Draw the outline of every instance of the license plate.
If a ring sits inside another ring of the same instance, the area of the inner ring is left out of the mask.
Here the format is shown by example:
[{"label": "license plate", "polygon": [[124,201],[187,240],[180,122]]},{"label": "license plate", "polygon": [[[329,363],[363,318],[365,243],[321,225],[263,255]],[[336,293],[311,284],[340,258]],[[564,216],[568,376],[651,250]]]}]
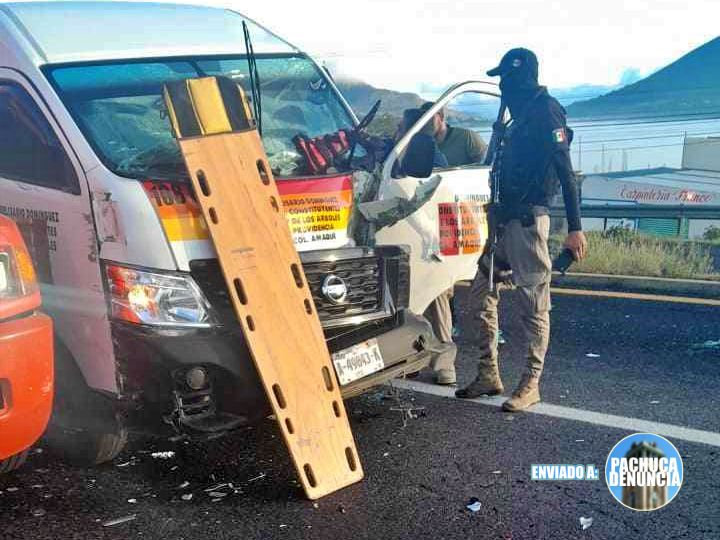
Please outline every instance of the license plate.
[{"label": "license plate", "polygon": [[332,355],[333,361],[338,378],[341,385],[345,385],[351,382],[381,370],[385,367],[378,343],[376,339],[372,339],[346,349],[337,352]]}]

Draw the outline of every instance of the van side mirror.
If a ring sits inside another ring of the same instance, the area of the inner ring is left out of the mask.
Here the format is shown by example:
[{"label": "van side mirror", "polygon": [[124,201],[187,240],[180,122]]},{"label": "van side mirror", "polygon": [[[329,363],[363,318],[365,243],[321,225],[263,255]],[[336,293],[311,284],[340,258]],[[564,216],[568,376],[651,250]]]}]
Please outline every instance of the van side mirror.
[{"label": "van side mirror", "polygon": [[412,137],[402,160],[402,172],[408,176],[418,178],[428,178],[432,173],[436,148],[436,144],[432,136],[422,133],[417,133]]}]

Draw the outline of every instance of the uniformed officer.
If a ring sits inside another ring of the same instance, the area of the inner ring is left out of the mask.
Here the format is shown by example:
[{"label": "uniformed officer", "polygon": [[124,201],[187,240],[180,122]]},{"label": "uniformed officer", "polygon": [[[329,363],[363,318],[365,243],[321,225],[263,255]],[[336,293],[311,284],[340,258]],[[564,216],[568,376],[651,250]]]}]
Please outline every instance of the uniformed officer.
[{"label": "uniformed officer", "polygon": [[[446,160],[445,167],[456,167],[483,163],[487,146],[479,134],[469,129],[450,125],[447,121],[447,111],[443,107],[435,113],[427,127],[431,129],[439,151]],[[445,351],[432,357],[430,367],[434,372],[435,383],[442,385],[454,385],[456,381],[456,374],[455,363],[457,348],[453,338],[453,289],[452,287],[442,293],[429,305],[424,314],[432,326],[435,336],[447,347]],[[435,104],[427,102],[420,107],[421,113],[427,112]]]},{"label": "uniformed officer", "polygon": [[549,322],[551,263],[548,248],[550,221],[548,208],[551,200],[561,186],[567,216],[568,232],[564,245],[578,261],[585,256],[587,243],[581,228],[578,192],[569,154],[570,130],[566,127],[565,110],[538,82],[538,62],[535,54],[525,48],[511,49],[502,58],[499,66],[487,72],[491,76],[499,76],[503,102],[509,107],[512,119],[503,132],[500,162],[492,165],[500,168],[500,206],[495,209],[499,236],[495,252],[495,275],[499,281],[491,291],[488,283],[487,256],[482,258],[471,291],[471,311],[479,324],[482,344],[478,376],[472,383],[456,392],[457,397],[466,398],[501,394],[504,390],[498,367],[497,337],[498,327],[497,308],[500,290],[514,287],[518,289],[521,312],[520,320],[526,342],[527,367],[517,388],[503,406],[506,411],[520,411],[540,401],[539,384],[549,339]]}]

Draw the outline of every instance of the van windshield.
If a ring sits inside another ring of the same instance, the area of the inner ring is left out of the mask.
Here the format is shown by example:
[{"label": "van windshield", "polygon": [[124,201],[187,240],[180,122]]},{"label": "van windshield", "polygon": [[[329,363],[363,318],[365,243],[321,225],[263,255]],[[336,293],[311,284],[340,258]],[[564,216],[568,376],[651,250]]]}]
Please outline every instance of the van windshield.
[{"label": "van windshield", "polygon": [[[195,77],[224,75],[237,81],[250,94],[247,58],[240,56],[223,58],[205,58],[62,66],[51,66],[44,70],[80,128],[105,164],[115,173],[127,177],[144,179],[149,176],[167,178],[187,175],[177,142],[173,138],[162,95],[163,83]],[[353,126],[353,119],[315,64],[303,55],[257,55],[257,64],[261,88],[263,141],[273,172],[279,176],[296,176],[308,174],[302,158],[292,141],[295,135],[302,133],[310,137],[333,133]]]}]

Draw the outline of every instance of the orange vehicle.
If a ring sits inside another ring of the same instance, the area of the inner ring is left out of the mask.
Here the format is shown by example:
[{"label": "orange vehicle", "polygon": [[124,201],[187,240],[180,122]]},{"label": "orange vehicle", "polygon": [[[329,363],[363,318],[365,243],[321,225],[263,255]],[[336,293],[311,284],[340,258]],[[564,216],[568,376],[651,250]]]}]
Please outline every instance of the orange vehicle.
[{"label": "orange vehicle", "polygon": [[53,340],[52,321],[47,315],[40,313],[41,297],[32,261],[18,229],[13,221],[0,214],[0,473],[12,471],[24,463],[30,447],[44,432],[52,410],[53,388]]}]

